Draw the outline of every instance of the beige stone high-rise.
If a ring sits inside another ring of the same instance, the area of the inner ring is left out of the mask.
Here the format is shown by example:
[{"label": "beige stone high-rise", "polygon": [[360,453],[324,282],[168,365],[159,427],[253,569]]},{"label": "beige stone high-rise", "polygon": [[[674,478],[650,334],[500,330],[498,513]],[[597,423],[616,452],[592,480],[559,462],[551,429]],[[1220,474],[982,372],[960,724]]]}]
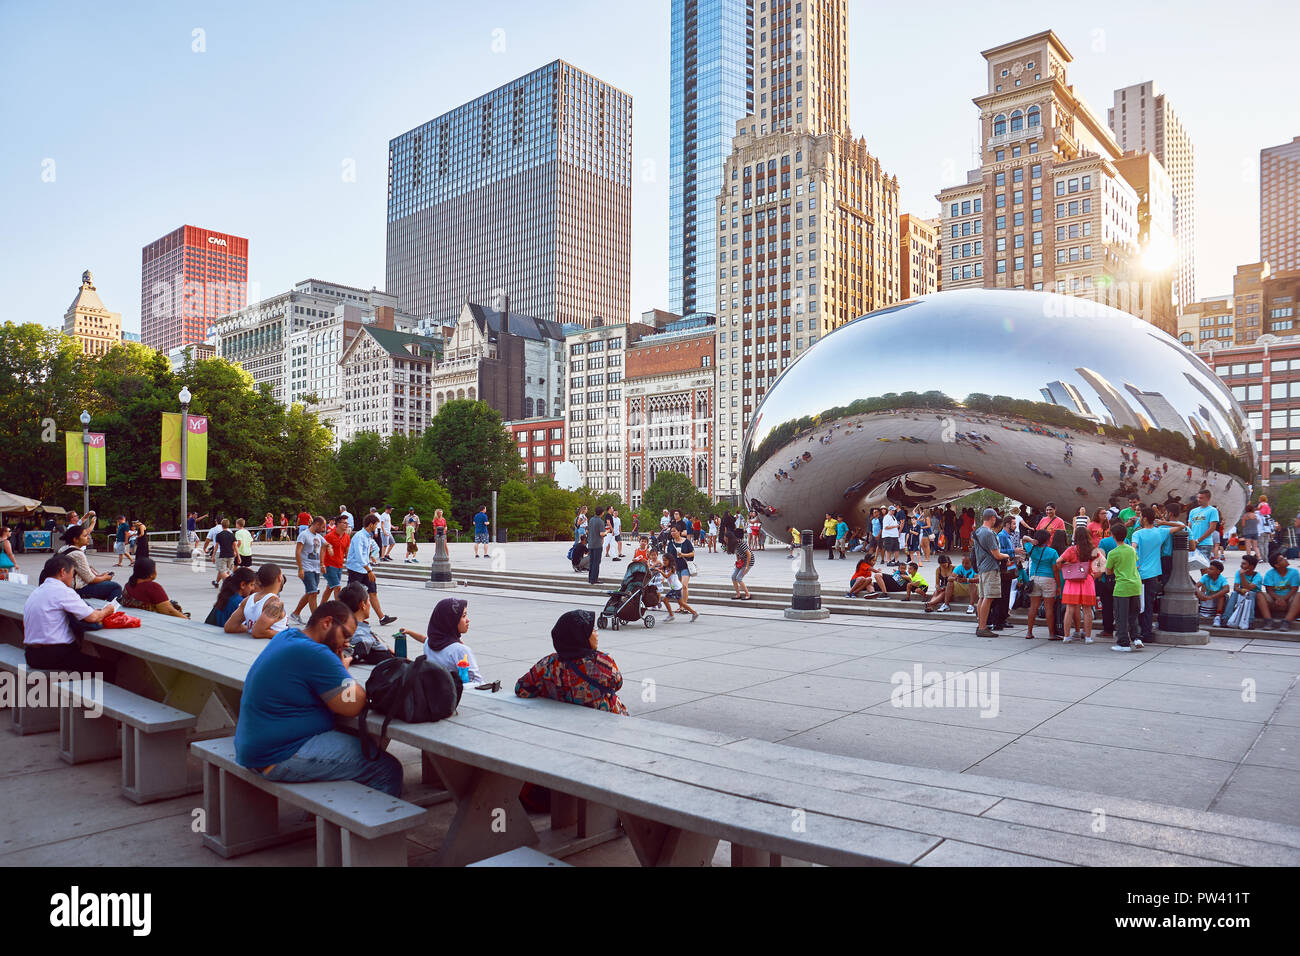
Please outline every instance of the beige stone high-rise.
[{"label": "beige stone high-rise", "polygon": [[1300,269],[1300,135],[1290,143],[1260,150],[1260,259],[1269,263],[1274,272]]},{"label": "beige stone high-rise", "polygon": [[1046,290],[1089,299],[1158,321],[1172,334],[1177,328],[1153,311],[1155,285],[1143,277],[1139,241],[1139,195],[1115,166],[1123,153],[1108,129],[1068,82],[1067,67],[1073,58],[1060,39],[1049,30],[983,51],[987,67],[987,92],[973,100],[980,111],[981,166],[968,172],[966,183],[941,190],[944,289],[977,287]]},{"label": "beige stone high-rise", "polygon": [[1161,165],[1171,181],[1173,200],[1173,227],[1176,255],[1175,305],[1179,310],[1196,301],[1196,246],[1195,152],[1191,139],[1167,98],[1152,80],[1114,91],[1114,106],[1108,110],[1108,124],[1122,150],[1151,154]]},{"label": "beige stone high-rise", "polygon": [[763,395],[793,359],[833,328],[900,299],[898,183],[867,150],[864,138],[854,138],[849,126],[847,0],[759,0],[754,7],[754,113],[741,120],[723,172],[723,188],[717,199],[717,376],[716,485],[719,496],[738,496],[739,453],[747,426]]},{"label": "beige stone high-rise", "polygon": [[92,273],[87,269],[82,275],[82,280],[76,296],[65,313],[64,320],[64,332],[77,340],[86,355],[101,355],[122,341],[121,314],[109,311],[104,305],[94,286]]},{"label": "beige stone high-rise", "polygon": [[938,291],[937,225],[930,220],[923,219],[911,214],[903,214],[900,218],[900,241],[901,297],[905,299],[914,298]]}]

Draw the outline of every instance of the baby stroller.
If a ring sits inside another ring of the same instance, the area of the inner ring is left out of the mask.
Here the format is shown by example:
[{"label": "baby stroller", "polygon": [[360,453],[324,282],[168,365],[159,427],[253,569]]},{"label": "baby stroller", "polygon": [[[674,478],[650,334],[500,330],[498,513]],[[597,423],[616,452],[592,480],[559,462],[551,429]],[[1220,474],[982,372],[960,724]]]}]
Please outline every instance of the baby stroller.
[{"label": "baby stroller", "polygon": [[598,626],[603,629],[619,630],[621,623],[632,623],[640,619],[646,628],[655,627],[656,619],[649,609],[659,606],[658,589],[648,584],[649,572],[646,563],[634,560],[628,567],[618,591],[609,592],[610,596],[598,619]]}]

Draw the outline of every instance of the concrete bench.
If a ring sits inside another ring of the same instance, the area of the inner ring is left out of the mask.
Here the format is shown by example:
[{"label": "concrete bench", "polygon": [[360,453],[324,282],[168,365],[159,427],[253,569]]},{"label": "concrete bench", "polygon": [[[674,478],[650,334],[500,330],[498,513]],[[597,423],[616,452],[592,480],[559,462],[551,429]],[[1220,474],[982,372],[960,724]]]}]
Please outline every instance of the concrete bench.
[{"label": "concrete bench", "polygon": [[468,865],[475,867],[571,867],[571,865],[530,847],[521,847]]},{"label": "concrete bench", "polygon": [[[27,666],[23,649],[9,644],[0,644],[0,670],[14,675],[15,702],[11,709],[11,729],[15,734],[22,735],[49,732],[59,729],[59,708],[54,702],[48,702],[43,706],[28,706],[26,693],[29,670]],[[41,673],[33,670],[32,674]]]},{"label": "concrete bench", "polygon": [[70,764],[106,759],[121,753],[123,796],[142,804],[201,790],[201,783],[190,783],[187,769],[188,737],[198,721],[196,716],[130,692],[111,684],[70,681],[60,685],[60,758]]},{"label": "concrete bench", "polygon": [[204,762],[205,845],[225,859],[302,837],[306,828],[280,829],[278,800],[300,808],[316,817],[317,866],[405,866],[407,862],[406,832],[427,822],[427,810],[353,781],[336,781],[286,784],[273,782],[235,762],[234,737],[193,742],[190,750]]}]

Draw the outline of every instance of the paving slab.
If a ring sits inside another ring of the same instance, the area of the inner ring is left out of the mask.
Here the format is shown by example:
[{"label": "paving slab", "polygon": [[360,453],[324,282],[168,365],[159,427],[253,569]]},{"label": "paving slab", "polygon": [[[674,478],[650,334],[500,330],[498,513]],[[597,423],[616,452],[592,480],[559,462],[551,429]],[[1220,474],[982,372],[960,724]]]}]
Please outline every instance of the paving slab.
[{"label": "paving slab", "polygon": [[799,673],[732,691],[729,696],[820,707],[847,713],[861,711],[890,699],[895,686],[885,682],[846,679],[820,674]]},{"label": "paving slab", "polygon": [[1077,703],[1033,729],[1030,735],[1110,746],[1133,750],[1201,757],[1238,762],[1259,734],[1259,723],[1163,713],[1155,711]]},{"label": "paving slab", "polygon": [[[987,706],[975,696],[967,698],[967,706],[902,706],[891,701],[868,708],[865,713],[931,723],[982,730],[992,730],[1019,735],[1027,733],[1070,706],[1070,702],[1013,697],[1001,691],[1001,687],[995,697],[990,694]],[[949,687],[956,687],[956,680],[944,680],[945,695]]]},{"label": "paving slab", "polygon": [[1300,826],[1300,801],[1296,795],[1300,793],[1300,771],[1246,764],[1239,767],[1210,809],[1218,813],[1235,814]]},{"label": "paving slab", "polygon": [[[1270,767],[1300,772],[1300,727],[1275,723],[1265,728],[1244,760],[1245,765]],[[1300,793],[1295,793],[1292,798],[1300,803]]]},{"label": "paving slab", "polygon": [[783,673],[775,670],[741,666],[707,660],[699,660],[637,669],[625,672],[625,680],[639,681],[645,678],[651,678],[658,684],[719,694],[782,677]]},{"label": "paving slab", "polygon": [[781,742],[793,746],[893,763],[914,764],[919,762],[929,767],[960,772],[1015,740],[1014,734],[992,730],[961,727],[869,714],[851,714],[803,733],[788,737]]},{"label": "paving slab", "polygon": [[1253,700],[1243,700],[1244,692],[1239,689],[1225,689],[1168,685],[1153,685],[1142,681],[1135,673],[1130,680],[1112,682],[1086,697],[1086,704],[1237,721],[1244,721],[1261,724],[1267,721],[1281,700],[1280,694],[1255,693]]},{"label": "paving slab", "polygon": [[650,712],[645,715],[653,720],[715,730],[764,740],[777,741],[840,717],[844,712],[831,709],[724,695],[716,695]]}]

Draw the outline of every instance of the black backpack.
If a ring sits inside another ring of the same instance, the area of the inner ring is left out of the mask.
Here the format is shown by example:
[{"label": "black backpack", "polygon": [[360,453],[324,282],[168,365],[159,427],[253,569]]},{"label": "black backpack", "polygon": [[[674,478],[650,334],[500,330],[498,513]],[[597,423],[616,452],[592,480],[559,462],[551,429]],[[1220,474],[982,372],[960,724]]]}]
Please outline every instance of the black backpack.
[{"label": "black backpack", "polygon": [[423,656],[414,660],[394,657],[376,664],[365,684],[367,700],[359,717],[359,726],[363,753],[368,760],[377,760],[379,751],[369,734],[366,722],[372,707],[385,715],[380,736],[386,736],[390,721],[395,718],[408,723],[417,723],[438,721],[455,714],[464,687],[457,676]]}]

